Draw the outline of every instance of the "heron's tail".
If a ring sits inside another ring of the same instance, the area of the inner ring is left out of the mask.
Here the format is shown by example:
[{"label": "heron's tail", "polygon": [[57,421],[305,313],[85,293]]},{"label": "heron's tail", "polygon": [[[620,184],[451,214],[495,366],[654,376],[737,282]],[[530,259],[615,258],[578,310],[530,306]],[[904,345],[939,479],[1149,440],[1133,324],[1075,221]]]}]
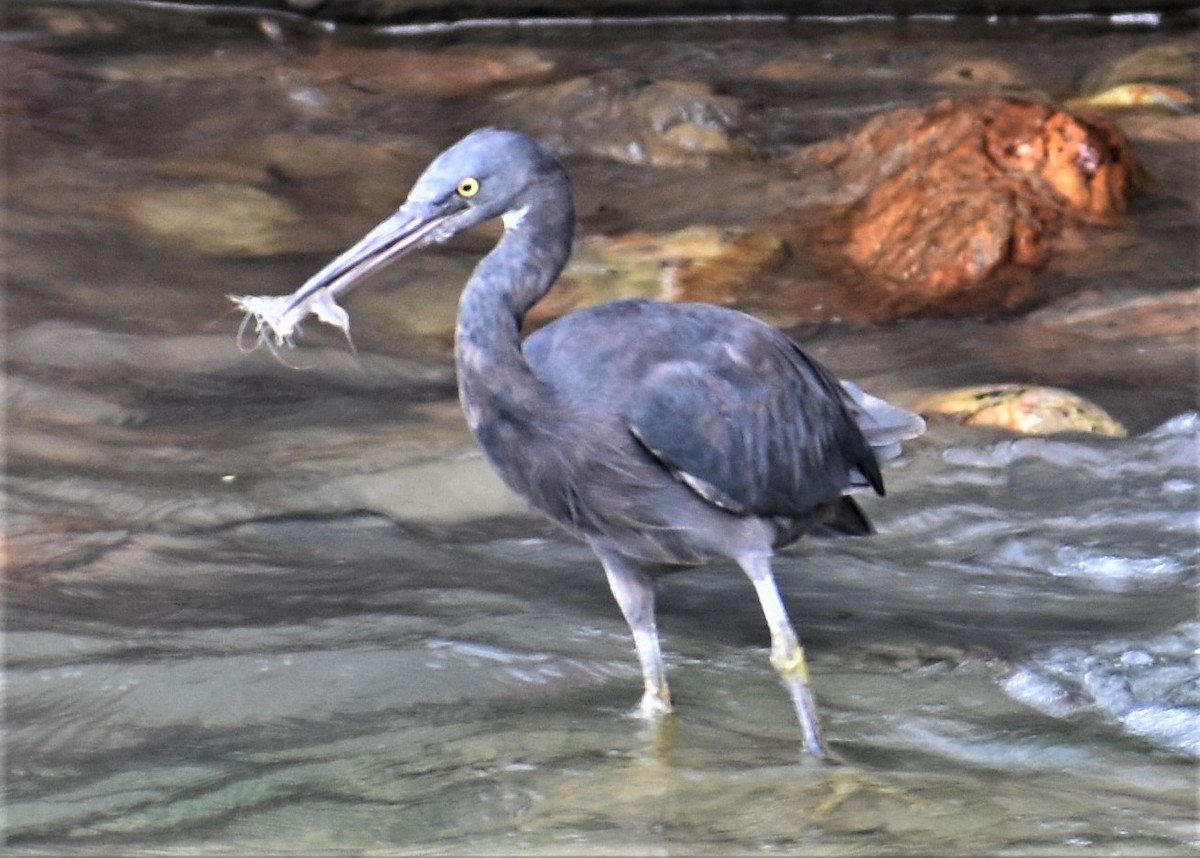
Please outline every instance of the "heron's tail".
[{"label": "heron's tail", "polygon": [[925,422],[920,416],[867,393],[851,382],[841,381],[841,385],[848,395],[850,411],[873,450],[877,460],[881,463],[899,455],[901,449],[900,442],[919,436],[925,431]]}]

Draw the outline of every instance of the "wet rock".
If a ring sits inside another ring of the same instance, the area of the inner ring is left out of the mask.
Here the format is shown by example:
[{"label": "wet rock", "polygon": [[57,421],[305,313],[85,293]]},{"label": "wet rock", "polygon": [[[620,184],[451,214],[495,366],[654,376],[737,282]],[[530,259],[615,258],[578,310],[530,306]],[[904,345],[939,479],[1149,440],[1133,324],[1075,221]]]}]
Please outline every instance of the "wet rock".
[{"label": "wet rock", "polygon": [[660,167],[701,166],[710,158],[748,151],[748,147],[737,132],[741,109],[738,100],[714,95],[707,85],[695,82],[642,80],[625,71],[613,71],[571,80],[547,88],[514,92],[500,102],[506,121],[518,125],[560,152],[598,155],[627,163]]},{"label": "wet rock", "polygon": [[1123,84],[1091,95],[1067,100],[1063,105],[1069,109],[1075,110],[1092,108],[1099,109],[1150,108],[1175,113],[1182,113],[1193,101],[1192,97],[1187,93],[1179,89],[1159,84],[1138,84]]},{"label": "wet rock", "polygon": [[[1144,171],[1128,144],[1116,127],[1101,119],[1079,117],[1043,104],[1008,101],[989,102],[983,113],[983,124],[988,128],[984,139],[987,155],[1007,173],[1006,177],[1020,185],[1015,189],[1036,203],[1061,209],[1066,216],[1094,223],[1117,223],[1125,213],[1128,201],[1144,180]],[[1024,242],[1020,242],[1014,250],[1019,262]],[[1014,238],[1020,239],[1020,231],[1014,230]],[[1052,193],[1046,195],[1043,182]]]},{"label": "wet rock", "polygon": [[234,141],[218,140],[214,146],[169,156],[157,162],[155,171],[166,177],[234,182],[255,182],[274,177],[283,182],[303,182],[335,176],[348,182],[357,174],[365,173],[374,184],[388,184],[395,181],[397,187],[390,191],[393,199],[402,193],[400,177],[388,177],[387,171],[395,171],[398,163],[411,173],[434,154],[427,146],[413,139],[394,136],[385,141],[366,141],[328,135],[301,134],[290,131],[281,131]]},{"label": "wet rock", "polygon": [[553,63],[529,48],[473,48],[469,50],[452,48],[437,51],[391,50],[364,48],[333,42],[323,42],[318,52],[297,62],[320,84],[335,82],[370,92],[418,96],[449,97],[475,93],[502,84],[528,83],[545,77],[553,68]]},{"label": "wet rock", "polygon": [[668,301],[703,301],[728,305],[757,275],[779,266],[785,255],[782,239],[765,232],[743,232],[708,226],[697,226],[670,233],[632,233],[614,237],[592,236],[583,238],[555,288],[529,314],[529,324],[535,327],[582,307],[625,298],[643,298]]},{"label": "wet rock", "polygon": [[998,88],[1019,86],[1025,84],[1024,76],[1013,66],[995,59],[984,57],[980,58],[954,62],[935,71],[930,78],[931,82],[943,85],[951,85],[967,88]]},{"label": "wet rock", "polygon": [[1080,118],[1042,102],[1005,98],[943,100],[930,107],[903,109],[876,116],[854,135],[808,147],[787,160],[799,180],[781,188],[788,197],[825,210],[817,229],[810,229],[811,215],[798,217],[792,242],[844,282],[856,284],[856,301],[875,321],[917,314],[969,314],[1016,309],[1035,297],[1028,275],[1048,259],[1065,227],[1073,223],[1119,224],[1130,198],[1145,182],[1145,174],[1124,137],[1106,120]]},{"label": "wet rock", "polygon": [[1093,70],[1086,75],[1081,86],[1082,96],[1065,101],[1063,105],[1073,110],[1126,110],[1136,108],[1161,110],[1182,114],[1193,102],[1192,96],[1179,86],[1193,87],[1200,77],[1190,47],[1178,44],[1163,44],[1149,47],[1125,56],[1113,63]]},{"label": "wet rock", "polygon": [[752,77],[769,81],[820,80],[829,78],[835,75],[835,67],[821,56],[806,56],[804,57],[792,57],[770,60],[759,65],[750,72]]},{"label": "wet rock", "polygon": [[1140,141],[1166,143],[1200,143],[1200,114],[1181,115],[1162,113],[1139,112],[1121,115],[1121,129],[1131,139]]},{"label": "wet rock", "polygon": [[885,641],[871,641],[848,649],[843,657],[857,670],[893,673],[952,669],[966,662],[971,655],[962,647],[921,643]]},{"label": "wet rock", "polygon": [[436,152],[426,144],[400,134],[380,141],[282,131],[244,139],[218,139],[215,144],[179,153],[156,162],[154,171],[170,180],[254,186],[281,190],[304,216],[295,236],[284,244],[305,251],[339,251],[370,229],[383,213],[396,208],[414,177]]},{"label": "wet rock", "polygon": [[198,80],[208,81],[258,77],[269,74],[275,65],[276,59],[260,50],[223,48],[186,55],[175,53],[169,55],[153,52],[122,55],[111,58],[95,69],[95,73],[103,80],[111,82],[136,82],[143,85],[175,81]]},{"label": "wet rock", "polygon": [[125,198],[124,210],[135,224],[157,236],[182,243],[201,253],[236,256],[266,256],[296,248],[288,241],[288,228],[299,220],[298,214],[284,201],[252,186],[227,183],[207,183],[188,187],[174,188],[150,188]]},{"label": "wet rock", "polygon": [[1030,320],[1046,328],[1068,331],[1101,340],[1142,339],[1158,342],[1173,338],[1192,338],[1200,333],[1200,289],[1192,288],[1149,294],[1106,295],[1090,289],[1031,315]]},{"label": "wet rock", "polygon": [[1198,71],[1193,56],[1194,48],[1180,44],[1161,44],[1148,47],[1122,57],[1112,64],[1096,68],[1086,75],[1081,85],[1081,92],[1095,93],[1128,83],[1186,84],[1197,81]]},{"label": "wet rock", "polygon": [[1045,435],[1067,432],[1079,432],[1125,438],[1127,433],[1124,427],[1098,406],[1068,391],[1055,388],[1012,384],[997,384],[962,388],[928,395],[915,404],[915,409],[924,416],[941,415],[971,426],[991,426],[1024,434]]}]

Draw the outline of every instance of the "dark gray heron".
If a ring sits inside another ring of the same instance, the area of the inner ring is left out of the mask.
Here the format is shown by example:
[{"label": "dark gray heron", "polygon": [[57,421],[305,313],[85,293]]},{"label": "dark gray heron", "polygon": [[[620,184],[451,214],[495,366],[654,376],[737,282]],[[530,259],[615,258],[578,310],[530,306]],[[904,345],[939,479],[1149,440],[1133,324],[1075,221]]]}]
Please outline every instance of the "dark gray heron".
[{"label": "dark gray heron", "polygon": [[855,535],[872,532],[870,524],[848,493],[859,488],[885,493],[879,463],[899,452],[899,441],[921,433],[922,419],[841,382],[780,332],[743,313],[711,305],[626,300],[577,311],[542,328],[522,342],[520,334],[524,314],[548,291],[569,257],[575,216],[569,180],[556,158],[527,135],[485,128],[469,135],[433,160],[400,208],[302,286],[287,309],[291,312],[319,295],[334,297],[412,249],[439,242],[494,217],[503,219],[504,236],[476,268],[460,297],[455,354],[461,404],[478,443],[503,481],[532,505],[592,546],[633,635],[645,681],[639,712],[654,719],[673,711],[656,630],[654,581],[664,572],[725,557],[737,563],[754,585],[771,635],[771,661],[791,697],[810,754],[828,758],[811,693],[805,655],[772,576],[772,553],[818,527]]}]

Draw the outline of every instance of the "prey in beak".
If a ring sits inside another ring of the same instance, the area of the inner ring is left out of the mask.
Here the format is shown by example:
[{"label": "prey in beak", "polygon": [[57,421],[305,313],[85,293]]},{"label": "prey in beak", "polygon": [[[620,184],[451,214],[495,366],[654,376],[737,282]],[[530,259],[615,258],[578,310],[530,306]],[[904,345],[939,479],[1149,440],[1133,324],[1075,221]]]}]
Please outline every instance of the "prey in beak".
[{"label": "prey in beak", "polygon": [[[446,239],[474,222],[469,204],[460,195],[441,201],[410,200],[361,239],[330,262],[291,294],[278,296],[227,295],[234,305],[246,314],[238,330],[238,346],[244,351],[252,351],[264,345],[278,358],[278,348],[293,346],[300,323],[310,315],[342,331],[353,351],[349,313],[336,301],[368,276],[414,249]],[[256,340],[245,346],[245,333],[252,322]]]}]

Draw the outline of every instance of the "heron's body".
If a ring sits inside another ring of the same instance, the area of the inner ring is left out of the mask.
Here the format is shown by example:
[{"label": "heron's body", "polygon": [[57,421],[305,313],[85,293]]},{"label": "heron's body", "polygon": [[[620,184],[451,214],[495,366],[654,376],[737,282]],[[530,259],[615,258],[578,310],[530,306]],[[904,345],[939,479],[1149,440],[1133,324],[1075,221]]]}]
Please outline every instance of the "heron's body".
[{"label": "heron's body", "polygon": [[[853,503],[844,493],[853,482],[879,481],[874,457],[833,381],[778,332],[746,315],[710,305],[623,301],[573,313],[538,331],[524,343],[523,352],[537,404],[533,409],[510,396],[515,385],[495,386],[502,373],[482,359],[478,345],[459,343],[473,358],[459,361],[459,378],[466,411],[480,445],[504,480],[534,506],[587,540],[646,565],[686,565],[780,548]],[[618,331],[637,331],[637,339],[611,336]]]},{"label": "heron's body", "polygon": [[826,756],[810,694],[804,657],[772,578],[771,552],[818,526],[865,534],[870,527],[847,493],[862,487],[884,492],[878,464],[922,428],[920,419],[840,382],[778,331],[742,313],[710,305],[623,301],[575,312],[541,329],[522,343],[519,332],[525,313],[549,289],[569,256],[574,216],[569,183],[556,159],[530,139],[514,132],[485,130],[473,133],[437,158],[418,181],[404,207],[302,287],[301,297],[323,288],[338,292],[412,247],[440,240],[491,217],[503,217],[506,234],[475,270],[460,301],[455,353],[462,406],[482,450],[507,484],[540,510],[589,542],[604,566],[611,588],[633,631],[646,684],[641,710],[651,717],[671,710],[655,625],[653,579],[662,571],[716,559],[735,560],[752,580],[772,634],[772,660],[793,699],[810,753]]}]

